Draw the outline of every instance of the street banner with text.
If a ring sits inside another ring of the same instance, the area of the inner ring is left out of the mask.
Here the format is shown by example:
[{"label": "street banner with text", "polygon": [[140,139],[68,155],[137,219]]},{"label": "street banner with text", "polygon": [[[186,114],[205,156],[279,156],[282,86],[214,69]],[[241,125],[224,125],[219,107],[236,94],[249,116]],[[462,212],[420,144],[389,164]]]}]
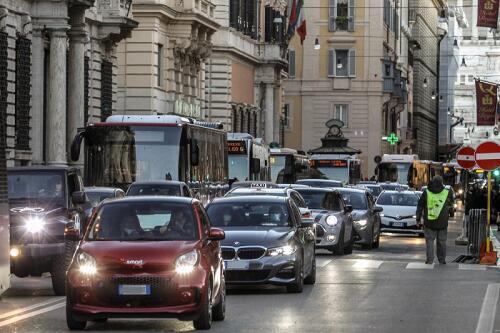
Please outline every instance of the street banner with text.
[{"label": "street banner with text", "polygon": [[495,126],[495,121],[497,106],[497,94],[498,86],[494,84],[483,82],[479,80],[476,80],[476,97],[477,119],[477,126]]},{"label": "street banner with text", "polygon": [[495,29],[497,28],[497,24],[499,11],[499,6],[500,0],[478,0],[477,17],[477,26],[494,28]]}]

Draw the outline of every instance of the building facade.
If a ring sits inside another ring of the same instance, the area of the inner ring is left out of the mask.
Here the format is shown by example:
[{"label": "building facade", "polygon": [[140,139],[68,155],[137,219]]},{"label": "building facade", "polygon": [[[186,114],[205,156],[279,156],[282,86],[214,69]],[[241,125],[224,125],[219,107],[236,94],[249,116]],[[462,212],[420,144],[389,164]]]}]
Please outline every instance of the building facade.
[{"label": "building facade", "polygon": [[319,0],[306,3],[306,14],[308,35],[303,44],[294,36],[288,50],[290,78],[285,81],[285,142],[287,146],[307,151],[321,145],[320,140],[327,131],[325,124],[329,119],[340,119],[344,122],[343,134],[350,140],[348,145],[361,151],[362,169],[363,176],[370,177],[375,174],[376,164],[375,157],[385,152],[396,152],[398,147],[390,144],[382,139],[391,133],[400,136],[401,122],[407,123],[408,111],[408,85],[411,69],[408,58],[408,41],[411,31],[406,20],[408,7],[398,1],[384,1],[383,6],[373,5],[371,1],[363,0]]},{"label": "building facade", "polygon": [[134,4],[133,11],[134,18],[139,24],[130,37],[121,42],[118,49],[119,69],[119,82],[118,107],[119,113],[130,114],[178,114],[204,120],[203,110],[205,106],[205,64],[211,53],[213,35],[219,26],[214,17],[215,4],[211,1],[136,0]]},{"label": "building facade", "polygon": [[0,64],[0,77],[7,77],[7,80],[1,80],[0,95],[6,102],[0,104],[0,113],[4,118],[7,133],[6,150],[9,165],[47,164],[52,165],[65,165],[69,162],[67,152],[77,129],[87,122],[111,114],[116,107],[117,80],[116,43],[127,35],[136,25],[128,15],[132,1],[118,0],[39,0],[5,0],[0,5]]}]

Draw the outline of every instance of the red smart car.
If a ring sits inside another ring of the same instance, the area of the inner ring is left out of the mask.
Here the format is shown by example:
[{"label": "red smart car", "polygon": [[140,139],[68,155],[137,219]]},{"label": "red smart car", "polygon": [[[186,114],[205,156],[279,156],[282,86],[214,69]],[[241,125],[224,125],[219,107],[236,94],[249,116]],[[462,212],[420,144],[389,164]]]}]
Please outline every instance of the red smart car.
[{"label": "red smart car", "polygon": [[[192,320],[196,329],[210,329],[212,320],[223,320],[225,316],[225,285],[223,265],[219,243],[225,236],[222,230],[211,227],[209,219],[201,203],[195,199],[178,197],[132,197],[101,203],[93,215],[73,257],[67,273],[67,301],[66,310],[67,324],[70,329],[84,329],[87,321],[105,321],[109,318],[177,318],[181,320]],[[68,230],[66,234],[68,238],[79,238],[77,230]]]}]

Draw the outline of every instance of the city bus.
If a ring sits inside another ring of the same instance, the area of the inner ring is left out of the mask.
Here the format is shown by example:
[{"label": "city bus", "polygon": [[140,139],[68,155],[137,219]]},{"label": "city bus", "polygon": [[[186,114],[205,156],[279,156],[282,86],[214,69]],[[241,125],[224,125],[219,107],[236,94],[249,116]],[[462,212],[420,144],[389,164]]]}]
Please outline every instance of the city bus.
[{"label": "city bus", "polygon": [[310,170],[309,159],[307,155],[294,149],[286,148],[272,148],[270,151],[271,178],[272,182],[280,184],[292,184],[301,179],[310,178]]},{"label": "city bus", "polygon": [[455,162],[448,163],[443,163],[443,176],[444,184],[451,186],[454,190],[456,197],[461,198],[464,192],[465,174],[464,170]]},{"label": "city bus", "polygon": [[157,115],[133,116],[116,115],[108,117],[105,122],[90,124],[76,135],[71,148],[71,158],[75,161],[79,160],[81,143],[84,142],[84,186],[120,187],[125,190],[131,183],[139,181],[177,180],[187,182],[196,197],[203,201],[209,201],[215,188],[221,188],[228,178],[226,133],[213,124],[195,121],[184,117],[169,115]]},{"label": "city bus", "polygon": [[350,155],[336,154],[313,154],[310,158],[310,164],[312,169],[317,171],[323,176],[320,178],[341,181],[345,184],[357,184],[361,179],[361,161],[358,159]]},{"label": "city bus", "polygon": [[10,251],[10,235],[9,212],[9,206],[7,196],[7,179],[5,166],[5,162],[2,162],[3,166],[0,168],[4,171],[0,173],[2,176],[2,185],[4,189],[3,193],[0,197],[0,295],[7,290],[10,286],[10,257],[12,253]]},{"label": "city bus", "polygon": [[227,145],[228,153],[228,165],[229,181],[270,181],[271,179],[270,154],[269,147],[263,143],[262,139],[257,139],[246,133],[228,133]]}]

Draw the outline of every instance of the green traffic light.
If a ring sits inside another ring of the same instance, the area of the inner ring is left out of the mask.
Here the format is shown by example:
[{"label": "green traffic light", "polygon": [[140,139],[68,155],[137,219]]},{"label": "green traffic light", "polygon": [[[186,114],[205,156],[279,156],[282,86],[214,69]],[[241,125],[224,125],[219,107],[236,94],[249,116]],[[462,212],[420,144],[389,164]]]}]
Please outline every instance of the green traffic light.
[{"label": "green traffic light", "polygon": [[498,177],[500,174],[500,169],[497,169],[493,171],[493,176]]}]

